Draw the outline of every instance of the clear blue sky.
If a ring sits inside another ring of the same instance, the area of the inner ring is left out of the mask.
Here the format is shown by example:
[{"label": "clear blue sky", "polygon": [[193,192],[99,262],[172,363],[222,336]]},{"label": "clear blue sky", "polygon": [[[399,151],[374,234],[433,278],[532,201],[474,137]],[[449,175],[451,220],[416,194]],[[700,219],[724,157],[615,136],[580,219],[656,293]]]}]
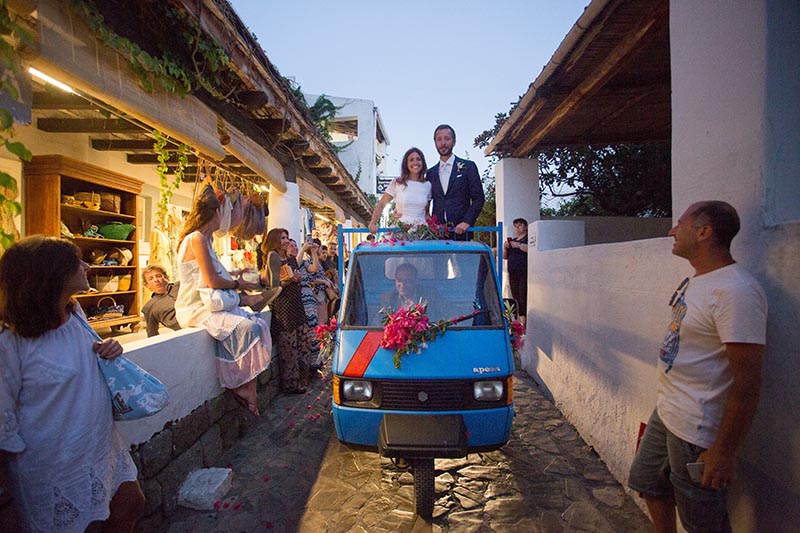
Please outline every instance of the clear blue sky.
[{"label": "clear blue sky", "polygon": [[402,154],[411,146],[422,148],[429,166],[439,158],[432,141],[433,130],[439,123],[450,123],[457,132],[456,155],[474,160],[483,172],[488,162],[481,150],[473,147],[474,137],[494,124],[494,114],[505,111],[524,94],[583,11],[589,0],[510,0],[480,1],[462,0],[385,2],[360,0],[325,1],[321,0],[230,0],[233,6],[283,76],[293,76],[304,92],[373,100],[378,108],[390,140],[387,174],[398,175]]}]

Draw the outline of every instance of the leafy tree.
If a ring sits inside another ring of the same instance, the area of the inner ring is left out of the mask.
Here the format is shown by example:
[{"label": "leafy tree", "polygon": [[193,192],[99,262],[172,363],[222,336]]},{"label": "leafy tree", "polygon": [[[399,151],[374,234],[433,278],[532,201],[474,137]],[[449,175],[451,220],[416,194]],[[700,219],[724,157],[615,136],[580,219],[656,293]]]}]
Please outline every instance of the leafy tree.
[{"label": "leafy tree", "polygon": [[[544,208],[542,214],[557,214],[561,216],[639,216],[654,217],[669,216],[671,212],[671,150],[669,142],[655,142],[606,145],[557,147],[544,150],[537,154],[539,169],[539,185],[543,205],[550,199],[566,199],[559,208]],[[508,118],[509,113],[497,113],[495,117],[495,124],[475,138],[474,145],[479,148],[487,147]],[[509,112],[513,112],[516,103]]]},{"label": "leafy tree", "polygon": [[[11,101],[18,101],[20,97],[17,78],[23,71],[22,62],[17,46],[33,46],[34,38],[17,20],[7,8],[6,1],[2,0],[0,4],[0,105],[7,105]],[[8,172],[0,171],[0,255],[14,243],[19,236],[15,218],[22,213],[22,205],[16,200],[19,194],[17,180]],[[31,161],[32,154],[23,143],[15,141],[14,119],[9,109],[0,106],[0,148],[22,161]]]},{"label": "leafy tree", "polygon": [[493,171],[493,164],[490,164],[490,167],[485,170],[481,179],[485,196],[485,203],[479,215],[476,220],[475,226],[494,226],[496,223],[496,194],[495,179]]},{"label": "leafy tree", "polygon": [[592,196],[577,196],[561,202],[557,207],[540,207],[540,215],[545,216],[598,216],[599,213],[603,212],[602,208],[598,206]]},{"label": "leafy tree", "polygon": [[670,146],[668,142],[657,143],[623,144],[602,146],[562,147],[548,149],[538,154],[540,191],[544,197],[573,199],[567,206],[572,214],[601,216],[606,215],[659,217],[671,215],[671,183]]}]

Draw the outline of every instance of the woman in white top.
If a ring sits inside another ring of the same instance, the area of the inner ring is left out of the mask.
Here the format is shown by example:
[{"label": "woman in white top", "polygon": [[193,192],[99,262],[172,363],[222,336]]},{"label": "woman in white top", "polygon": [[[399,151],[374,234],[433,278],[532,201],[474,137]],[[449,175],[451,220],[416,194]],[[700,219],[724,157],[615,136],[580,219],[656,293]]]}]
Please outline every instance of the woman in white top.
[{"label": "woman in white top", "polygon": [[424,155],[418,148],[412,147],[404,154],[401,166],[401,175],[392,181],[373,211],[369,226],[370,232],[377,233],[377,223],[386,205],[394,199],[396,207],[394,216],[402,222],[416,226],[425,224],[431,199],[431,184],[424,178],[427,168]]},{"label": "woman in white top", "polygon": [[[182,232],[177,256],[180,287],[175,306],[177,319],[181,327],[204,327],[218,343],[216,354],[216,371],[222,386],[231,390],[236,400],[258,417],[255,377],[269,365],[272,342],[268,315],[259,313],[249,313],[238,306],[226,311],[212,311],[203,303],[199,290],[208,289],[264,290],[259,283],[236,279],[227,271],[217,257],[212,246],[212,234],[220,229],[222,213],[224,191],[219,191],[219,198],[212,187],[206,186],[195,200]],[[249,295],[243,292],[240,296],[240,305],[263,307],[264,294]]]},{"label": "woman in white top", "polygon": [[89,289],[87,278],[89,265],[82,261],[80,251],[71,241],[38,235],[22,240],[8,249],[0,261],[0,471],[0,492],[13,495],[13,501],[0,501],[0,528],[9,531],[66,531],[83,532],[90,525],[110,531],[131,531],[144,506],[144,497],[137,481],[137,471],[126,445],[117,432],[113,419],[109,390],[96,357],[115,358],[123,352],[122,346],[114,339],[96,341],[81,309],[72,296]]}]

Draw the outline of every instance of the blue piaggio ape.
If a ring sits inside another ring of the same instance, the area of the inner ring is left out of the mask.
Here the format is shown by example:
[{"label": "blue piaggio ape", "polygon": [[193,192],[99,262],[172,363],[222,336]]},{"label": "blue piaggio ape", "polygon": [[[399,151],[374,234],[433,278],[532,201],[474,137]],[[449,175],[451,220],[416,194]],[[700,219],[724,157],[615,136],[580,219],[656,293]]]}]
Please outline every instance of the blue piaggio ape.
[{"label": "blue piaggio ape", "polygon": [[[434,458],[460,458],[472,452],[496,450],[509,439],[514,409],[512,389],[513,357],[501,294],[502,246],[497,247],[497,257],[487,245],[477,241],[423,240],[422,241],[362,243],[351,252],[345,275],[344,264],[340,264],[342,298],[332,363],[333,389],[332,408],[338,439],[345,444],[375,450],[383,456],[409,464],[413,470],[416,511],[421,517],[431,517],[434,499]],[[395,350],[381,348],[384,315],[395,291],[395,272],[405,264],[412,265],[417,274],[418,292],[426,305],[430,321],[460,319],[443,334],[414,353],[402,357],[399,369],[394,362]],[[339,243],[344,235],[366,230],[343,229],[339,226]],[[500,227],[474,229],[503,235]]]}]

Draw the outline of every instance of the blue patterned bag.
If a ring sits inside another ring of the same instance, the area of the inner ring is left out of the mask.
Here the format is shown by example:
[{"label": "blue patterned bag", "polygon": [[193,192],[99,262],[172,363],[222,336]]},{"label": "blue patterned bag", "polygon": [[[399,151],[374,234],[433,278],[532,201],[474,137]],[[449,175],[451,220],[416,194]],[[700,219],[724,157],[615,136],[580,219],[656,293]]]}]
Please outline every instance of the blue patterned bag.
[{"label": "blue patterned bag", "polygon": [[97,358],[99,365],[108,385],[112,401],[113,416],[115,420],[122,421],[134,420],[154,415],[168,405],[170,398],[165,386],[156,378],[122,355],[112,359]]},{"label": "blue patterned bag", "polygon": [[[112,403],[113,419],[119,421],[130,421],[154,415],[168,405],[170,397],[166,387],[156,378],[127,358],[121,355],[112,359],[106,359],[98,357],[98,364],[109,388]],[[81,322],[92,334],[95,339],[100,342],[101,338],[82,317]]]}]

